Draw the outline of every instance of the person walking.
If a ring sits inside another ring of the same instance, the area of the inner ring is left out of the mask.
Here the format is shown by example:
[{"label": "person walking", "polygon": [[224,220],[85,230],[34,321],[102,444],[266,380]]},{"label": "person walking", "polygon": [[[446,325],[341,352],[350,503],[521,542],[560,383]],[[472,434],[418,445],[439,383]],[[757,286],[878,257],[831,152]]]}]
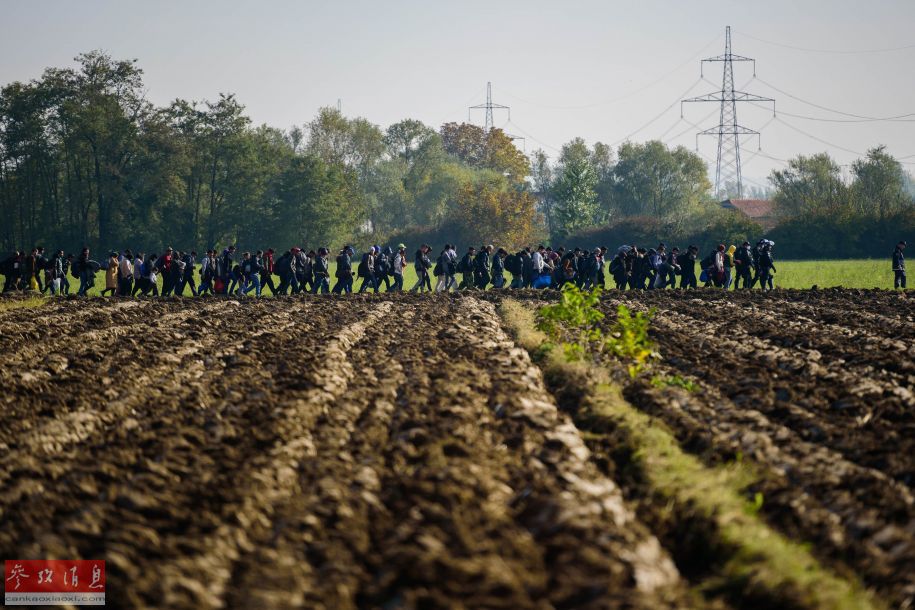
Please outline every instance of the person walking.
[{"label": "person walking", "polygon": [[476,251],[474,247],[470,246],[466,254],[461,258],[456,270],[462,274],[462,279],[458,287],[459,290],[464,289],[468,289],[473,287],[473,267]]},{"label": "person walking", "polygon": [[734,283],[734,289],[749,289],[752,281],[753,259],[749,241],[745,241],[736,250],[733,257],[735,274]]},{"label": "person walking", "polygon": [[376,294],[378,291],[378,284],[376,278],[375,262],[376,254],[375,248],[373,245],[363,256],[361,261],[357,269],[359,276],[363,281],[357,293],[364,293],[368,288],[373,288]]},{"label": "person walking", "polygon": [[329,266],[328,262],[329,250],[325,246],[318,249],[313,266],[313,273],[314,277],[312,291],[313,294],[321,293],[326,294],[330,292],[329,285]]},{"label": "person walking", "polygon": [[491,283],[493,288],[500,289],[504,287],[505,283],[504,271],[505,269],[505,260],[509,253],[505,249],[500,247],[492,258],[491,269]]},{"label": "person walking", "polygon": [[761,287],[764,291],[768,290],[770,291],[774,289],[774,284],[773,275],[776,271],[771,251],[774,242],[766,240],[760,251],[759,258],[759,282]]},{"label": "person walking", "polygon": [[391,271],[393,279],[393,283],[389,291],[395,292],[399,292],[403,291],[404,282],[403,277],[403,272],[407,265],[406,254],[406,246],[402,243],[397,246],[397,252],[394,256]]},{"label": "person walking", "polygon": [[119,282],[118,295],[126,297],[131,295],[133,280],[133,262],[132,264],[133,255],[131,249],[126,249],[122,254],[118,266],[118,284]]},{"label": "person walking", "polygon": [[333,294],[351,293],[353,281],[352,262],[352,258],[354,251],[352,247],[347,245],[341,251],[336,260],[337,267],[335,273],[337,280],[332,290]]},{"label": "person walking", "polygon": [[695,266],[698,256],[698,247],[694,245],[690,245],[685,253],[678,257],[679,263],[681,270],[681,274],[680,289],[697,288],[697,279],[695,271]]},{"label": "person walking", "polygon": [[428,254],[431,250],[430,246],[424,244],[416,251],[416,257],[414,261],[414,265],[418,278],[416,284],[411,288],[411,292],[422,292],[425,290],[432,291],[432,287],[430,277],[430,270],[432,266],[431,260],[429,259]]},{"label": "person walking", "polygon": [[113,251],[109,253],[109,258],[107,262],[105,277],[106,284],[104,289],[100,292],[100,296],[105,296],[109,291],[112,296],[116,294],[118,287],[119,260],[118,259],[118,253]]},{"label": "person walking", "polygon": [[900,240],[897,244],[892,256],[892,266],[894,274],[894,289],[904,289],[907,287],[905,262],[903,252],[907,245],[907,241]]}]

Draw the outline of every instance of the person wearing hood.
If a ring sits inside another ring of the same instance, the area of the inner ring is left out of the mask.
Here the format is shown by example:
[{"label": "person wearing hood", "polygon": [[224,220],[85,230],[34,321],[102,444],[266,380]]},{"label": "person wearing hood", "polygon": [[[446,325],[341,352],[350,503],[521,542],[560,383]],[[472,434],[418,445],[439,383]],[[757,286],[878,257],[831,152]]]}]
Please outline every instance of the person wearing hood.
[{"label": "person wearing hood", "polygon": [[734,254],[736,251],[736,246],[732,244],[728,248],[723,259],[724,269],[724,275],[723,286],[726,291],[731,287],[733,278]]},{"label": "person wearing hood", "polygon": [[894,289],[906,289],[906,273],[905,262],[903,252],[907,245],[906,241],[900,239],[893,253],[892,260],[892,264],[894,275]]}]

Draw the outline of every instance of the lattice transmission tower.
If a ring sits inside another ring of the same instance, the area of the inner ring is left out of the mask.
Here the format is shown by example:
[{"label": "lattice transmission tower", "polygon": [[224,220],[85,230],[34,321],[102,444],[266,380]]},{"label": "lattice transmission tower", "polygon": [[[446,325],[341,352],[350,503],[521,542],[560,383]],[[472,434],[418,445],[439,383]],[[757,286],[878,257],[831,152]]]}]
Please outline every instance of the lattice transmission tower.
[{"label": "lattice transmission tower", "polygon": [[[491,81],[487,83],[486,103],[468,107],[468,121],[472,122],[472,114],[473,110],[485,110],[484,129],[488,133],[494,126],[493,110],[506,110],[508,122],[511,122],[510,107],[505,105],[497,104],[492,101]],[[513,141],[520,140],[524,143],[526,149],[526,142],[524,137],[505,132],[506,136]]]},{"label": "lattice transmission tower", "polygon": [[700,60],[700,73],[704,78],[704,62],[723,62],[723,73],[721,90],[681,101],[681,118],[683,114],[682,104],[694,102],[713,102],[720,103],[720,117],[718,125],[696,133],[698,150],[698,136],[718,136],[718,141],[715,192],[720,199],[728,196],[727,190],[734,185],[738,199],[742,196],[742,179],[740,149],[740,136],[760,136],[759,132],[738,124],[736,106],[737,102],[772,102],[774,111],[775,99],[735,90],[734,85],[734,62],[753,62],[753,75],[756,76],[755,59],[733,54],[731,42],[731,27],[726,26],[726,35],[725,54]]}]

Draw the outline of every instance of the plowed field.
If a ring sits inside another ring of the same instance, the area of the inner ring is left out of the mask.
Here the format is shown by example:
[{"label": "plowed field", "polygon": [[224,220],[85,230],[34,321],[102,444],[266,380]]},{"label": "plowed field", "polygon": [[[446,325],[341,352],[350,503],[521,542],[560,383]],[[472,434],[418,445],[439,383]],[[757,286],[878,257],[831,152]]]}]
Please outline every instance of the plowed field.
[{"label": "plowed field", "polygon": [[[654,519],[664,506],[648,512],[596,453],[588,431],[579,429],[547,388],[540,370],[507,333],[497,311],[500,295],[364,295],[265,299],[71,300],[0,312],[0,551],[3,558],[78,558],[107,560],[107,604],[119,608],[518,608],[753,606],[733,598],[704,597],[693,590],[693,572]],[[601,302],[609,317],[621,301],[634,309],[657,308],[651,331],[661,357],[654,372],[691,378],[700,389],[658,388],[643,380],[622,382],[625,398],[669,427],[683,448],[710,464],[750,460],[764,473],[755,489],[765,500],[760,515],[775,529],[810,546],[828,568],[859,580],[894,607],[915,605],[915,302],[891,294],[841,291],[735,294],[701,291],[693,293],[606,294]],[[530,308],[549,295],[516,293]]]}]

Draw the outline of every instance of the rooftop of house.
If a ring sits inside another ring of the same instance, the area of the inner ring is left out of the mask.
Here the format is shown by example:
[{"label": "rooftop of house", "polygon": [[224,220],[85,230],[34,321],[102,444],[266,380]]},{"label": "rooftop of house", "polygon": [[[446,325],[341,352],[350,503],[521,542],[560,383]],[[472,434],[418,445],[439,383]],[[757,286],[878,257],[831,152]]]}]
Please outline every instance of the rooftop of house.
[{"label": "rooftop of house", "polygon": [[772,201],[760,199],[728,199],[720,203],[723,208],[737,209],[750,218],[765,218],[774,216],[774,205]]}]

